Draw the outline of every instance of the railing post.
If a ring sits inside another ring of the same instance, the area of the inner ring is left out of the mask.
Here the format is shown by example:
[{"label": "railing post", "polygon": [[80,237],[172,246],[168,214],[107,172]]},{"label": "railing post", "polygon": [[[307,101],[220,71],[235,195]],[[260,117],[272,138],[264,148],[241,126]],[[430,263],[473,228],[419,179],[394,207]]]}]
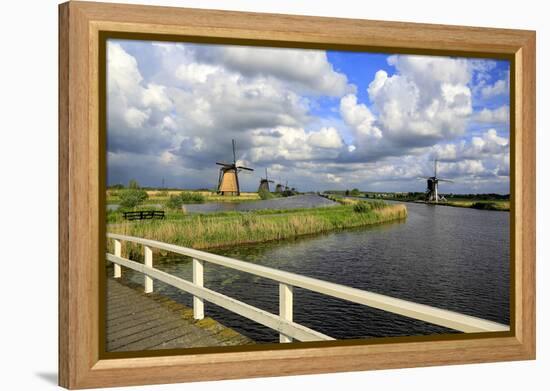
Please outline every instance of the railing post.
[{"label": "railing post", "polygon": [[[120,241],[115,239],[114,242],[114,255],[118,257],[121,257],[121,243]],[[114,278],[120,278],[121,276],[121,266],[117,264],[114,264]]]},{"label": "railing post", "polygon": [[[144,246],[144,262],[145,266],[152,267],[153,267],[153,253],[151,248],[147,246]],[[153,292],[153,282],[152,278],[146,275],[145,274],[144,279],[145,293],[149,293]]]},{"label": "railing post", "polygon": [[[279,283],[279,314],[281,318],[289,321],[293,321],[293,287],[287,284]],[[292,338],[283,334],[280,334],[280,342],[285,343],[292,342]]]},{"label": "railing post", "polygon": [[[202,287],[204,284],[204,262],[201,260],[193,259],[192,263],[193,265],[193,282],[194,284]],[[203,299],[199,298],[200,297],[193,296],[193,313],[194,319],[199,320],[204,319],[204,303]]]}]

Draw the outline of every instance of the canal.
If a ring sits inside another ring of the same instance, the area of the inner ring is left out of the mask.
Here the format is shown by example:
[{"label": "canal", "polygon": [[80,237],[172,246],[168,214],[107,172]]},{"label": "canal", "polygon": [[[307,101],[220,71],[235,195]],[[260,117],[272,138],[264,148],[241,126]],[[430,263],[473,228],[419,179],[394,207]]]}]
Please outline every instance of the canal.
[{"label": "canal", "polygon": [[[510,264],[509,213],[408,203],[408,217],[406,221],[366,228],[343,231],[292,240],[212,250],[212,252],[250,262],[420,303],[451,310],[506,324],[510,321],[509,300]],[[453,332],[445,328],[295,288],[294,295],[294,321],[338,339],[420,335]],[[272,281],[206,263],[205,268],[205,286],[273,313],[278,313],[278,284]],[[278,342],[278,336],[276,332],[207,302],[206,314],[241,333],[259,342]],[[155,267],[186,279],[191,279],[191,263],[188,258],[170,254],[155,258]],[[189,306],[193,303],[189,295],[156,281],[155,289]],[[123,276],[138,283],[143,282],[143,275],[124,270]]]}]

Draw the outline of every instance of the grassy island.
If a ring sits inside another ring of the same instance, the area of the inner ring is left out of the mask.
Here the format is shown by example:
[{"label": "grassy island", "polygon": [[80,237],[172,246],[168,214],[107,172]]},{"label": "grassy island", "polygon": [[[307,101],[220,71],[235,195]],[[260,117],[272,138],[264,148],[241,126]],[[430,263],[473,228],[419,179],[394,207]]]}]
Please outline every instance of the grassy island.
[{"label": "grassy island", "polygon": [[167,220],[116,223],[107,227],[109,232],[146,238],[197,249],[201,249],[295,238],[300,236],[383,223],[406,218],[407,214],[406,206],[401,204],[389,205],[382,202],[373,203],[362,202],[358,204],[316,208],[283,210],[262,210],[250,212],[226,212],[206,214],[185,214],[181,212],[169,214]]}]

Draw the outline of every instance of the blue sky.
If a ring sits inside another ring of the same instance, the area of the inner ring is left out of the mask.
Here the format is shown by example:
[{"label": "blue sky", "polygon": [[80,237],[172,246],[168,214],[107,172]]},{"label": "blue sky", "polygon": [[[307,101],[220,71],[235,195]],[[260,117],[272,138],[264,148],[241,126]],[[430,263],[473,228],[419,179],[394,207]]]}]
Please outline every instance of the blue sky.
[{"label": "blue sky", "polygon": [[109,184],[125,183],[134,178],[146,186],[160,186],[163,180],[168,187],[193,188],[215,188],[217,177],[216,161],[231,160],[231,138],[237,141],[239,162],[256,170],[239,176],[244,191],[255,191],[266,167],[274,179],[288,182],[302,191],[356,188],[373,191],[423,191],[426,183],[418,178],[432,174],[434,158],[439,160],[439,174],[454,181],[440,191],[457,193],[509,192],[509,62],[493,60],[330,51],[111,40],[107,44],[108,136],[107,176]]}]

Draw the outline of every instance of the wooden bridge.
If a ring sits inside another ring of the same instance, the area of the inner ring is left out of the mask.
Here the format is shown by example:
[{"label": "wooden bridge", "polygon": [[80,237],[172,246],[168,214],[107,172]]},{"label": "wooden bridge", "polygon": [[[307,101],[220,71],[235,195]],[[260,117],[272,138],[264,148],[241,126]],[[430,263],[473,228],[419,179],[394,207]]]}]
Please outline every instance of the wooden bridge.
[{"label": "wooden bridge", "polygon": [[[147,239],[110,233],[106,235],[114,241],[114,254],[107,253],[107,260],[114,264],[114,279],[121,278],[122,266],[144,274],[144,292],[147,296],[153,293],[153,279],[158,280],[193,295],[192,317],[196,322],[205,318],[204,306],[205,300],[277,331],[280,336],[280,342],[333,340],[333,338],[304,326],[293,321],[293,287],[298,287],[332,297],[349,301],[467,333],[508,331],[510,326],[463,314],[350,287],[250,263],[206,252]],[[205,262],[215,264],[275,281],[279,283],[279,314],[273,314],[210,289],[204,286],[203,272]],[[188,281],[154,268],[153,263],[153,249],[163,250],[192,258],[193,270],[192,281]],[[122,241],[144,245],[144,264],[121,257]],[[188,347],[184,344],[177,347]]]},{"label": "wooden bridge", "polygon": [[107,282],[107,288],[109,293],[106,318],[107,322],[107,351],[113,352],[120,351],[133,351],[167,349],[185,347],[228,346],[254,344],[252,340],[244,336],[208,317],[200,320],[195,320],[191,309],[165,296],[155,293],[146,294],[139,287],[120,283],[110,277]]}]

